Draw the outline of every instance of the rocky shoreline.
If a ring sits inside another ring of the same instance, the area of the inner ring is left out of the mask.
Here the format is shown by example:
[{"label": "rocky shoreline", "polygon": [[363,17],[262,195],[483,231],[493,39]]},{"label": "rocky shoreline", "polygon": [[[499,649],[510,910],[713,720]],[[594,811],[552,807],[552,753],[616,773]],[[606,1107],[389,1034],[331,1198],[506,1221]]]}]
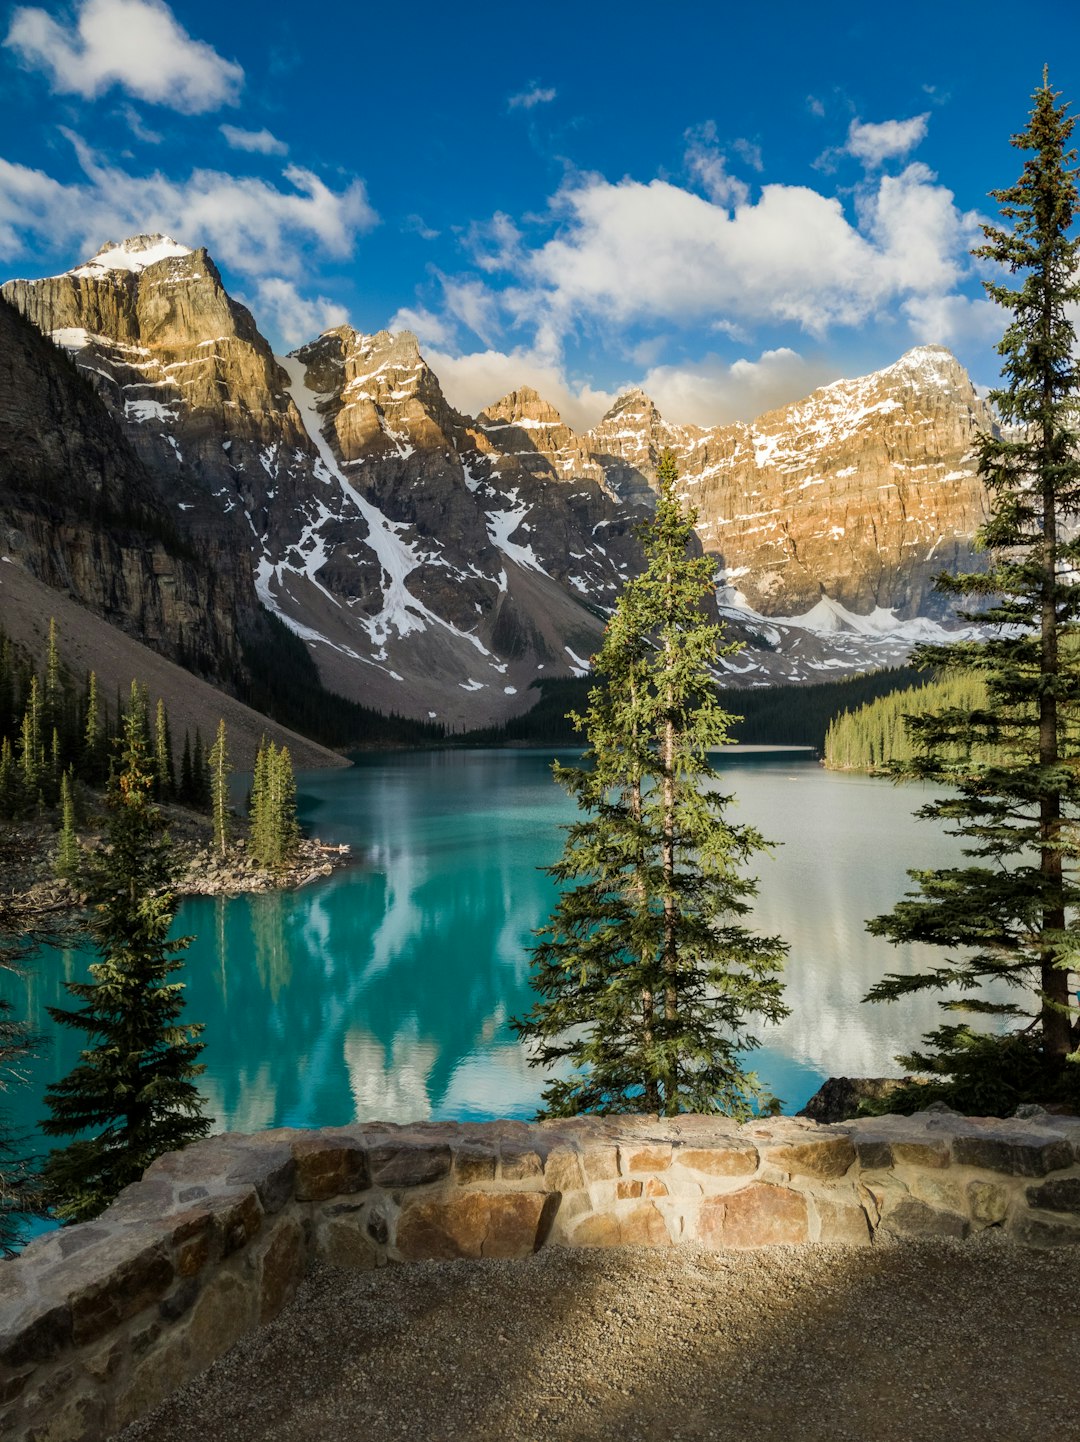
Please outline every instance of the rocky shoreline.
[{"label": "rocky shoreline", "polygon": [[[350,847],[307,837],[300,839],[295,856],[288,865],[277,870],[260,866],[247,852],[246,826],[234,817],[236,833],[223,856],[213,850],[210,818],[178,806],[165,806],[164,810],[177,861],[176,896],[228,896],[298,889],[354,862]],[[78,886],[56,877],[53,870],[58,834],[43,823],[33,822],[16,827],[0,858],[0,894],[14,908],[24,929],[50,932],[85,929],[90,917],[88,899]],[[84,849],[91,854],[102,845],[100,832],[88,831],[79,836]]]}]

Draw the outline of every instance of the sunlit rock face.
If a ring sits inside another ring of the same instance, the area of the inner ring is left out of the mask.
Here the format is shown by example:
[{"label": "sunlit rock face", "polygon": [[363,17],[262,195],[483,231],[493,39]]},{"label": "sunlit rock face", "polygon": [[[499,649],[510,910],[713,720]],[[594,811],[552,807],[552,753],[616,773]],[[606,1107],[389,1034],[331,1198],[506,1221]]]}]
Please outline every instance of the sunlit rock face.
[{"label": "sunlit rock face", "polygon": [[599,642],[604,616],[626,574],[640,563],[633,508],[620,507],[596,481],[569,486],[517,446],[502,446],[479,425],[451,410],[410,334],[363,336],[346,327],[328,333],[290,358],[276,360],[248,311],[229,296],[210,257],[161,236],[139,236],[104,246],[93,259],[58,277],[7,282],[3,295],[67,352],[92,383],[150,474],[181,531],[209,562],[303,637],[332,688],[381,708],[463,724],[496,719],[532,703],[531,681],[581,669]]},{"label": "sunlit rock face", "polygon": [[622,584],[643,562],[635,530],[654,504],[656,468],[665,448],[675,452],[682,494],[697,507],[699,543],[714,557],[731,627],[751,644],[726,667],[736,685],[795,679],[902,659],[917,632],[946,615],[931,585],[937,572],[973,565],[971,539],[984,514],[984,492],[974,468],[974,442],[993,422],[960,365],[942,348],[922,347],[875,375],[835,384],[748,424],[703,428],[668,424],[643,391],[627,392],[592,431],[579,435],[530,387],[515,389],[473,419],[454,410],[411,334],[332,329],[288,357],[275,358],[248,311],[229,296],[209,255],[156,234],[106,244],[96,256],[59,277],[7,282],[2,294],[66,351],[89,379],[149,475],[158,499],[242,611],[264,605],[304,640],[331,688],[378,707],[461,725],[498,719],[532,704],[532,681],[585,670]]},{"label": "sunlit rock face", "polygon": [[9,305],[0,301],[0,555],[7,564],[17,566],[165,654],[209,676],[221,676],[239,663],[236,618],[252,585],[248,576],[237,591],[231,575],[210,567],[184,540],[153,479],[110,414],[62,354]]}]

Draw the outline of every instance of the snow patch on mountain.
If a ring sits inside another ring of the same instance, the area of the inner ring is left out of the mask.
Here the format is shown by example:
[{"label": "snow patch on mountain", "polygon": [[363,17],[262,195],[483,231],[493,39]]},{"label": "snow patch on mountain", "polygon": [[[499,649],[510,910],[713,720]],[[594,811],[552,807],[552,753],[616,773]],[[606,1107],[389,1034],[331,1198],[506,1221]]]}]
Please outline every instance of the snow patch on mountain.
[{"label": "snow patch on mountain", "polygon": [[164,234],[133,236],[121,242],[108,242],[89,261],[66,273],[77,278],[99,278],[105,271],[117,271],[139,274],[148,267],[166,259],[191,255],[193,251]]}]

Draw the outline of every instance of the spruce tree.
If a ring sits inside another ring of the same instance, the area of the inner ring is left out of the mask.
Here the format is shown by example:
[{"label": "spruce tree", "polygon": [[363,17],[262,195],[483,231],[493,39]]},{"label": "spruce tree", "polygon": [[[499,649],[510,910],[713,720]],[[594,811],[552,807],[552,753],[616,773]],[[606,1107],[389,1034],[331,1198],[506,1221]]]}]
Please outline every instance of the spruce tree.
[{"label": "spruce tree", "polygon": [[172,751],[171,732],[165,702],[159,697],[156,708],[154,738],[155,786],[157,798],[161,800],[171,800],[176,790]]},{"label": "spruce tree", "polygon": [[156,1157],[206,1134],[212,1122],[201,1115],[201,1101],[194,1080],[203,1069],[198,1063],[200,1026],[181,1023],[183,984],[174,979],[187,940],[167,940],[175,908],[169,850],[159,810],[153,805],[154,766],[141,708],[133,705],[125,716],[119,764],[108,797],[107,848],[91,881],[96,904],[92,930],[100,959],[90,966],[90,981],[64,983],[81,1006],[75,1009],[48,1008],[57,1024],[86,1033],[88,1044],[75,1068],[46,1092],[50,1115],[41,1125],[47,1136],[76,1138],[64,1149],[52,1152],[43,1171],[44,1183],[57,1215],[66,1223],[93,1218]]},{"label": "spruce tree", "polygon": [[288,749],[284,746],[279,751],[274,742],[267,743],[263,738],[256,757],[249,808],[250,814],[249,851],[260,865],[279,869],[290,860],[295,852],[300,833],[297,820],[295,779]]},{"label": "spruce tree", "polygon": [[705,609],[714,594],[714,562],[691,552],[694,515],[683,510],[675,493],[676,467],[669,451],[660,461],[656,515],[643,535],[647,569],[624,588],[594,664],[598,678],[585,716],[572,718],[589,741],[581,767],[556,766],[555,775],[586,815],[569,828],[563,855],[550,872],[564,885],[561,897],[534,953],[533,985],[540,999],[514,1027],[531,1048],[530,1065],[571,1062],[572,1074],[546,1083],[542,1115],[563,1116],[586,1112],[718,1112],[741,1117],[772,1103],[740,1055],[758,1044],[751,1027],[786,1015],[779,974],[787,946],[776,937],[757,937],[743,923],[757,884],[745,875],[745,862],[765,844],[756,830],[726,820],[729,798],[718,794],[708,752],[726,742],[732,719],[719,705],[713,672],[718,655],[733,653]]},{"label": "spruce tree", "polygon": [[76,829],[76,823],[73,773],[69,770],[64,772],[61,781],[60,803],[61,807],[61,824],[54,870],[57,876],[74,883],[78,880],[81,868],[82,854]]},{"label": "spruce tree", "polygon": [[[1080,299],[1080,240],[1071,235],[1079,207],[1070,116],[1043,74],[1026,129],[1011,140],[1026,155],[1017,184],[993,193],[1008,226],[985,225],[986,243],[974,252],[1009,274],[985,283],[988,292],[1010,317],[998,350],[1003,359],[1003,384],[990,396],[1003,426],[981,439],[979,465],[989,493],[989,517],[980,536],[992,559],[987,573],[963,575],[938,583],[964,597],[986,598],[986,609],[959,613],[986,626],[986,639],[919,648],[917,663],[951,672],[973,670],[987,685],[987,704],[953,706],[915,718],[913,732],[918,752],[907,771],[957,788],[920,811],[964,838],[965,865],[911,873],[918,889],[868,928],[896,943],[923,942],[947,949],[941,963],[911,975],[888,975],[869,992],[870,1000],[888,1000],[925,989],[945,991],[944,1009],[992,1017],[1014,1037],[986,1038],[967,1024],[944,1024],[924,1040],[928,1050],[901,1059],[903,1064],[957,1079],[976,1053],[990,1070],[1021,1047],[1044,1095],[1067,1083],[1066,1062],[1080,1041],[1067,981],[1080,953],[1078,718],[1080,714],[1080,587],[1073,581],[1080,561],[1080,439],[1077,434],[1080,375],[1072,314]],[[981,990],[990,981],[1009,985],[1015,1001],[990,1000]]]},{"label": "spruce tree", "polygon": [[225,721],[222,717],[219,722],[215,743],[210,752],[209,760],[211,783],[211,812],[213,823],[213,846],[222,857],[227,853],[229,837],[229,811],[228,796],[230,769]]}]

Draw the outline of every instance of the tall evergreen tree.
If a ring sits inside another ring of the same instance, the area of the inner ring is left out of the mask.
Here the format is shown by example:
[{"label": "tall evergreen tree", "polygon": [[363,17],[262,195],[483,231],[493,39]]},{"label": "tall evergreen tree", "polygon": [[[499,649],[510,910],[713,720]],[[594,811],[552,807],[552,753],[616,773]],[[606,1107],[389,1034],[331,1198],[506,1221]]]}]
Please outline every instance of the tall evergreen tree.
[{"label": "tall evergreen tree", "polygon": [[158,800],[170,800],[174,796],[176,788],[173,762],[171,733],[167,711],[164,701],[159,697],[156,707],[154,737],[155,787]]},{"label": "tall evergreen tree", "polygon": [[705,608],[714,593],[714,562],[690,552],[694,517],[683,510],[675,493],[676,469],[670,451],[661,459],[656,516],[643,535],[647,570],[625,586],[594,663],[599,683],[590,693],[588,713],[574,720],[589,740],[582,767],[555,767],[556,776],[586,816],[570,827],[561,859],[550,871],[565,887],[535,951],[533,986],[541,995],[528,1016],[513,1023],[536,1065],[571,1062],[573,1073],[546,1083],[544,1115],[652,1110],[669,1116],[687,1110],[747,1116],[755,1106],[772,1104],[740,1056],[758,1043],[751,1026],[786,1015],[779,974],[787,946],[776,937],[757,937],[743,923],[757,884],[745,876],[744,863],[765,844],[755,829],[733,825],[724,815],[730,799],[717,793],[707,752],[727,741],[732,718],[720,708],[713,672],[718,655],[733,653]]},{"label": "tall evergreen tree", "polygon": [[210,752],[209,761],[211,784],[211,812],[213,823],[213,846],[223,857],[228,850],[229,832],[229,815],[228,792],[231,770],[228,752],[226,726],[223,717],[219,722],[215,742]]},{"label": "tall evergreen tree", "polygon": [[284,746],[279,750],[273,741],[267,743],[265,739],[261,742],[256,758],[249,809],[250,814],[249,848],[253,858],[265,867],[280,868],[294,856],[300,833],[297,819],[295,778],[288,749]]},{"label": "tall evergreen tree", "polygon": [[61,825],[54,868],[57,876],[74,883],[78,879],[81,868],[82,855],[76,829],[76,821],[73,774],[70,770],[63,773],[60,792],[61,814]]},{"label": "tall evergreen tree", "polygon": [[201,1026],[181,1023],[183,984],[174,979],[187,940],[167,940],[175,909],[169,852],[160,813],[152,802],[154,765],[141,708],[132,704],[125,717],[119,766],[108,797],[107,847],[92,882],[96,905],[92,928],[100,959],[90,966],[90,981],[64,984],[81,1006],[72,1010],[48,1008],[56,1023],[87,1034],[89,1044],[72,1072],[47,1090],[49,1117],[41,1124],[46,1135],[75,1137],[65,1148],[51,1153],[44,1170],[44,1182],[57,1214],[67,1223],[94,1217],[159,1155],[206,1134],[212,1122],[203,1116],[195,1079],[204,1068],[198,1063]]},{"label": "tall evergreen tree", "polygon": [[[960,613],[991,628],[987,639],[919,648],[917,662],[949,671],[974,670],[986,681],[988,704],[949,707],[913,721],[919,752],[908,773],[949,783],[957,789],[918,813],[943,822],[964,839],[965,865],[911,873],[919,889],[868,926],[894,942],[920,941],[948,949],[943,963],[911,975],[888,975],[870,991],[870,1000],[888,1000],[925,989],[946,991],[943,1008],[990,1016],[1021,1034],[1046,1088],[1065,1081],[1065,1063],[1080,1041],[1067,978],[1080,957],[1080,770],[1077,766],[1080,705],[1080,587],[1074,580],[1080,557],[1076,526],[1080,511],[1080,370],[1072,314],[1080,299],[1080,241],[1071,233],[1079,210],[1074,153],[1068,146],[1074,122],[1044,76],[1026,127],[1011,143],[1026,155],[1017,184],[993,193],[1008,227],[984,226],[986,241],[975,253],[1003,268],[1010,278],[986,282],[986,290],[1010,316],[998,350],[1003,358],[1003,386],[991,394],[1003,427],[980,441],[980,470],[990,494],[990,514],[981,536],[992,557],[990,569],[939,583],[962,596],[990,599],[986,610]],[[950,1024],[925,1037],[929,1050],[904,1059],[906,1065],[955,1076],[975,1052],[992,1059],[995,1047],[967,1024]],[[992,1000],[980,992],[987,982],[1006,983],[1016,1001]],[[979,748],[993,747],[992,760],[979,759]],[[1016,1045],[1005,1037],[1000,1054]]]}]

